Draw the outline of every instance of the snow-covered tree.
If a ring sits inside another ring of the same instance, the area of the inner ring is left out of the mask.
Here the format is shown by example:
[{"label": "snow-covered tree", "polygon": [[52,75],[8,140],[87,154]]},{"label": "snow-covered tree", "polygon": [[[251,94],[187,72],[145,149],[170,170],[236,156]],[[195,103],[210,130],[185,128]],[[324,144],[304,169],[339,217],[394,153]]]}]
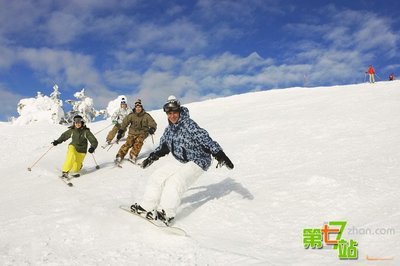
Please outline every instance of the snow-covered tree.
[{"label": "snow-covered tree", "polygon": [[104,114],[107,111],[103,110],[98,111],[94,109],[93,104],[93,99],[85,95],[85,89],[83,89],[79,92],[75,92],[74,97],[79,100],[67,100],[66,102],[72,106],[72,110],[67,113],[63,122],[67,123],[71,123],[73,119],[74,116],[78,114],[82,116],[87,123],[89,123],[94,120],[97,116]]},{"label": "snow-covered tree", "polygon": [[59,88],[57,84],[56,83],[53,87],[53,91],[50,95],[50,97],[53,101],[57,103],[62,107],[63,105],[62,100],[60,98],[61,93],[59,92],[58,88]]},{"label": "snow-covered tree", "polygon": [[[35,98],[31,98],[21,99],[18,104],[17,110],[20,116],[14,120],[13,124],[24,125],[36,122],[45,121],[50,123],[57,124],[62,120],[64,116],[64,112],[61,106],[63,104],[58,101],[45,95],[41,92],[37,92],[37,96]],[[57,90],[53,87],[55,91]],[[57,89],[58,92],[58,86]]]}]

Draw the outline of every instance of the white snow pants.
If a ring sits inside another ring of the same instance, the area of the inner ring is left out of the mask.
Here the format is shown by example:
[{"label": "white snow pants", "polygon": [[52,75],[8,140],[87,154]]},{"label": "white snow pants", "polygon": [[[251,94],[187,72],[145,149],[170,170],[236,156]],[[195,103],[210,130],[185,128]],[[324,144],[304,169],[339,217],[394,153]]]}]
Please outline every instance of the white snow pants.
[{"label": "white snow pants", "polygon": [[144,194],[142,203],[140,205],[148,211],[164,209],[167,217],[175,217],[177,208],[180,204],[182,196],[187,190],[205,171],[193,162],[190,162],[183,164],[175,160],[173,162],[157,169],[149,178]]}]

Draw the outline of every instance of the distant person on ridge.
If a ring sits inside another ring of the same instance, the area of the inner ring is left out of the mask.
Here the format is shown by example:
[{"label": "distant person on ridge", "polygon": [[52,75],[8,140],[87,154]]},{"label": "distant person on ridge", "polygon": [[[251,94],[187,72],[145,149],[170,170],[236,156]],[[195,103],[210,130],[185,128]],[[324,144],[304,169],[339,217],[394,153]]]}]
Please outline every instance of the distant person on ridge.
[{"label": "distant person on ridge", "polygon": [[169,125],[166,128],[160,140],[159,146],[141,164],[142,168],[147,168],[155,161],[164,156],[171,153],[175,160],[155,170],[149,178],[141,204],[136,203],[131,206],[131,210],[151,220],[156,219],[170,225],[176,215],[176,211],[181,202],[181,198],[187,190],[204,172],[208,170],[212,162],[211,154],[218,162],[217,167],[225,165],[230,169],[234,168],[233,164],[223,151],[220,145],[210,137],[207,131],[201,127],[189,117],[189,110],[185,107],[180,105],[179,101],[174,96],[170,96],[164,105],[163,109],[167,116]]},{"label": "distant person on ridge", "polygon": [[128,136],[126,141],[121,147],[116,155],[115,164],[119,166],[121,162],[130,149],[130,160],[135,163],[143,145],[144,140],[150,135],[154,134],[157,127],[156,123],[150,114],[145,111],[142,104],[139,98],[135,103],[134,111],[124,118],[118,131],[117,140],[121,139],[123,134],[129,126]]},{"label": "distant person on ridge", "polygon": [[389,80],[392,81],[395,79],[394,74],[395,73],[391,73],[389,76]]},{"label": "distant person on ridge", "polygon": [[71,138],[72,140],[70,144],[68,145],[68,149],[65,161],[62,167],[62,178],[69,178],[69,173],[71,172],[72,176],[76,177],[79,176],[79,172],[82,168],[84,159],[86,155],[88,144],[88,140],[91,145],[87,152],[93,153],[97,147],[98,143],[97,139],[90,130],[84,124],[83,117],[79,115],[75,115],[73,119],[73,125],[70,126],[68,130],[63,133],[59,138],[50,143],[55,146]]},{"label": "distant person on ridge", "polygon": [[369,67],[367,71],[366,72],[369,76],[369,83],[375,83],[375,71],[372,65],[369,65]]},{"label": "distant person on ridge", "polygon": [[[125,98],[122,98],[120,104],[120,108],[116,110],[113,114],[111,118],[112,122],[114,125],[112,129],[108,134],[106,138],[106,141],[108,145],[112,143],[111,142],[117,133],[121,126],[123,120],[128,114],[132,112],[132,111],[128,106],[126,101]],[[122,132],[122,137],[123,137],[126,131],[126,130]]]}]

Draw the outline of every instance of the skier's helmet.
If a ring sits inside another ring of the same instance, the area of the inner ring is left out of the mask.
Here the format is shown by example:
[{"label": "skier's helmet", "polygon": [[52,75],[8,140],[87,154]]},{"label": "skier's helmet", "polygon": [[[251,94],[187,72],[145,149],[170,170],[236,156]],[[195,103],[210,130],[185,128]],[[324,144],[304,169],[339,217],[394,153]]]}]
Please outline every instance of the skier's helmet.
[{"label": "skier's helmet", "polygon": [[73,119],[74,121],[74,123],[81,123],[83,126],[84,122],[83,117],[80,115],[75,115]]},{"label": "skier's helmet", "polygon": [[167,112],[176,111],[174,112],[178,111],[179,113],[180,109],[180,103],[176,98],[175,96],[169,96],[167,101],[164,105],[163,108],[164,112],[169,113]]}]

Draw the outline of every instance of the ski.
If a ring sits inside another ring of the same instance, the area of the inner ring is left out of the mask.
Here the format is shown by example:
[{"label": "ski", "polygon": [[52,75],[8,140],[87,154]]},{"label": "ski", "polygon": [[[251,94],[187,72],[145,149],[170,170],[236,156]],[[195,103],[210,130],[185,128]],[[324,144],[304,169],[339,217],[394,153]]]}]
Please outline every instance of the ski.
[{"label": "ski", "polygon": [[139,163],[135,160],[133,160],[129,158],[127,159],[125,159],[134,165],[136,165],[140,167],[141,167],[141,163]]},{"label": "ski", "polygon": [[70,187],[73,187],[73,183],[70,182],[70,178],[67,178],[60,176],[59,177],[64,183]]},{"label": "ski", "polygon": [[163,223],[163,222],[155,220],[150,220],[145,217],[138,214],[132,211],[130,206],[124,205],[120,205],[119,208],[129,213],[146,221],[155,226],[161,230],[165,232],[177,235],[184,236],[188,236],[186,232],[182,229],[178,227],[174,226],[168,226]]},{"label": "ski", "polygon": [[117,161],[117,159],[115,159],[114,162],[114,167],[117,167],[122,168],[122,159],[121,161]]},{"label": "ski", "polygon": [[104,149],[106,149],[108,147],[107,151],[109,151],[112,147],[114,144],[118,144],[120,142],[119,141],[115,141],[108,143],[107,141],[104,145],[100,146]]},{"label": "ski", "polygon": [[101,148],[105,149],[107,147],[112,144],[107,142],[103,145],[101,145]]},{"label": "ski", "polygon": [[115,167],[123,168],[122,164],[124,160],[125,161],[129,161],[130,163],[139,167],[141,167],[141,163],[139,163],[128,158],[129,159],[123,159],[123,160],[119,162],[114,160]]}]

